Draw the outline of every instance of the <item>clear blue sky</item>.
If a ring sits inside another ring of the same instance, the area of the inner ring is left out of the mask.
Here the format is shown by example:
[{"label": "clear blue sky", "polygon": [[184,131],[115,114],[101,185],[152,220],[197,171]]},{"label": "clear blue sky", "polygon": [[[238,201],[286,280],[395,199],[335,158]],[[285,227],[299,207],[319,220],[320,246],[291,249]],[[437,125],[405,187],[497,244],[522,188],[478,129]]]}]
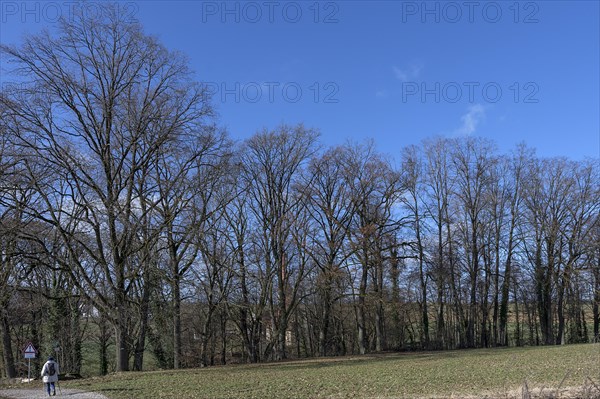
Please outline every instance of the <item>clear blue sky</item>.
[{"label": "clear blue sky", "polygon": [[[565,156],[575,159],[600,156],[600,10],[598,1],[471,1],[442,2],[432,1],[260,1],[254,2],[190,1],[155,1],[121,2],[125,13],[143,24],[147,33],[158,36],[167,47],[187,54],[198,79],[210,84],[222,123],[234,138],[243,139],[262,127],[274,128],[281,123],[301,123],[321,130],[323,144],[330,145],[373,137],[382,151],[397,155],[401,147],[434,135],[477,135],[495,139],[501,151],[508,151],[521,140],[536,148],[541,156]],[[69,15],[69,2],[44,2],[2,1],[0,38],[3,43],[17,43],[23,33],[54,26],[57,13]]]}]

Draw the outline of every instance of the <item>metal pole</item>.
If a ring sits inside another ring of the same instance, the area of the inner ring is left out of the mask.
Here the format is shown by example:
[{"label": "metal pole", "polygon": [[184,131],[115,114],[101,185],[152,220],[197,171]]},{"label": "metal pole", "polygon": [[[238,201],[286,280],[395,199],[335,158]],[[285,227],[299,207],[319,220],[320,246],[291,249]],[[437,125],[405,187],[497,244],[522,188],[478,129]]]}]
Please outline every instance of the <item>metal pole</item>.
[{"label": "metal pole", "polygon": [[31,360],[29,357],[28,362],[28,382],[27,380],[28,384],[31,380],[30,375],[30,366]]}]

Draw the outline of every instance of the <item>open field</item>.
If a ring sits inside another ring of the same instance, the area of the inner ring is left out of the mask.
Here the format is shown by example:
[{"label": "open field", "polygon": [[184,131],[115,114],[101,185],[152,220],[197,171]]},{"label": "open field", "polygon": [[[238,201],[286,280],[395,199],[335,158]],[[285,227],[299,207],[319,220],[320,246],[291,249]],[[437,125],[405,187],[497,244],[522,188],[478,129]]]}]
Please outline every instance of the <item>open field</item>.
[{"label": "open field", "polygon": [[[521,397],[524,384],[532,390],[543,388],[544,397],[555,397],[558,391],[562,397],[600,397],[600,344],[586,344],[557,347],[539,347],[419,353],[400,353],[354,357],[318,359],[256,365],[241,365],[188,370],[117,374],[106,377],[62,383],[64,387],[78,388],[99,392],[111,398],[370,398],[463,397]],[[574,396],[572,387],[585,387],[585,391]]]}]

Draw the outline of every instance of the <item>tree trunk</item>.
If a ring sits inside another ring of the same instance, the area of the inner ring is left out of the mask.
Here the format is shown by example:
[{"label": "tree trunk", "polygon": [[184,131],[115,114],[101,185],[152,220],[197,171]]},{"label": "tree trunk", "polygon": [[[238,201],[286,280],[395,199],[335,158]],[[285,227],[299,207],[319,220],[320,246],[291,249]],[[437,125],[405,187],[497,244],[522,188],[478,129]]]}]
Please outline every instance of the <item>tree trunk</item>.
[{"label": "tree trunk", "polygon": [[492,321],[493,341],[493,345],[499,345],[499,335],[500,337],[499,328],[500,294],[500,233],[501,232],[497,231],[496,238],[494,255],[495,267],[494,278],[493,276],[494,284],[493,309]]},{"label": "tree trunk", "polygon": [[443,223],[444,201],[443,203],[438,196],[437,201],[437,239],[438,241],[437,246],[438,268],[437,279],[438,295],[437,300],[438,304],[437,331],[436,338],[437,336],[437,344],[440,349],[446,348],[444,340],[445,335],[444,308],[443,298],[444,280],[444,266]]},{"label": "tree trunk", "polygon": [[471,259],[470,286],[470,293],[469,314],[467,328],[467,347],[472,348],[476,347],[475,328],[477,313],[477,286],[479,270],[479,252],[477,236],[477,219],[472,219],[471,224]]},{"label": "tree trunk", "polygon": [[514,216],[511,222],[511,228],[509,232],[508,249],[505,264],[504,277],[501,290],[501,301],[499,319],[499,344],[502,346],[508,346],[508,312],[510,292],[509,290],[512,277],[512,257],[513,243],[514,221]]},{"label": "tree trunk", "polygon": [[212,337],[212,318],[214,309],[214,305],[210,303],[208,304],[209,308],[205,320],[203,324],[202,334],[201,349],[201,366],[205,367],[209,365],[208,356],[208,345]]},{"label": "tree trunk", "polygon": [[378,247],[376,255],[377,259],[375,267],[375,282],[374,282],[376,293],[375,322],[375,351],[380,352],[386,349],[385,340],[385,325],[384,302],[384,267],[381,252],[382,250]]},{"label": "tree trunk", "polygon": [[359,353],[363,356],[366,352],[366,293],[367,289],[368,269],[366,258],[362,269],[362,273],[359,290],[357,321],[358,327],[358,341]]},{"label": "tree trunk", "polygon": [[245,351],[248,357],[248,361],[256,364],[259,360],[260,327],[261,323],[261,318],[259,314],[248,323],[249,312],[248,311],[250,306],[245,263],[244,243],[242,237],[237,237],[237,247],[239,254],[238,264],[239,268],[239,273],[241,292],[241,302],[239,308],[239,327],[243,342]]},{"label": "tree trunk", "polygon": [[[514,334],[515,340],[515,345],[518,347],[522,345],[521,332],[521,324],[520,319],[519,306],[517,292],[517,281],[513,285],[514,304],[515,312],[515,330]],[[508,346],[508,339],[506,343]],[[508,333],[505,334],[508,336]]]},{"label": "tree trunk", "polygon": [[567,281],[567,275],[566,277],[567,270],[565,270],[563,275],[562,282],[558,285],[557,302],[557,309],[556,307],[558,323],[556,336],[555,343],[557,345],[565,345],[565,313],[564,315],[565,308],[564,299]]},{"label": "tree trunk", "polygon": [[593,293],[593,322],[594,342],[598,342],[600,339],[600,275],[600,250],[597,256],[598,256],[598,265],[592,268],[594,278],[593,285],[594,290]]},{"label": "tree trunk", "polygon": [[101,315],[98,323],[99,333],[98,337],[99,345],[99,369],[100,375],[108,375],[108,355],[109,335],[107,323],[106,318]]},{"label": "tree trunk", "polygon": [[400,311],[401,301],[400,297],[399,276],[400,276],[399,263],[397,249],[392,248],[390,261],[391,265],[392,293],[392,304],[394,328],[393,335],[395,337],[394,344],[394,350],[399,350],[404,346],[403,329],[404,329]]},{"label": "tree trunk", "polygon": [[423,250],[420,238],[417,238],[419,249],[419,272],[421,291],[421,312],[422,330],[421,343],[424,349],[429,349],[429,318],[428,303],[427,288],[426,277],[424,269],[424,257]]},{"label": "tree trunk", "polygon": [[384,323],[383,304],[380,299],[377,304],[375,315],[375,325],[376,343],[375,349],[378,353],[385,349],[384,328],[385,329]]},{"label": "tree trunk", "polygon": [[75,374],[81,374],[82,358],[82,354],[81,350],[82,348],[81,325],[80,327],[81,319],[81,314],[77,304],[79,304],[74,302],[71,306],[71,320],[70,318],[71,326],[71,347],[69,351],[71,362],[71,372]]},{"label": "tree trunk", "polygon": [[489,251],[485,250],[484,253],[484,271],[485,273],[483,290],[481,300],[481,320],[480,327],[481,325],[480,338],[480,346],[485,348],[489,346],[489,330],[488,326],[489,312],[489,292],[491,284],[491,257]]},{"label": "tree trunk", "polygon": [[277,279],[278,289],[278,312],[279,316],[276,325],[277,330],[276,357],[277,360],[283,360],[287,358],[287,342],[286,338],[290,314],[291,299],[289,296],[288,276],[286,255],[281,249],[285,247],[285,242],[279,242],[277,246],[275,247],[281,250],[273,250],[279,260],[275,263],[278,265]]},{"label": "tree trunk", "polygon": [[128,316],[123,303],[120,303],[118,311],[118,323],[115,329],[117,370],[118,372],[129,371],[129,332],[127,327],[128,321]]},{"label": "tree trunk", "polygon": [[220,322],[221,330],[221,365],[225,365],[227,361],[227,315],[225,311],[221,311],[220,314],[220,318],[221,324]]},{"label": "tree trunk", "polygon": [[445,349],[445,331],[444,308],[443,285],[438,281],[437,300],[437,315],[436,338],[436,343],[437,349]]},{"label": "tree trunk", "polygon": [[17,376],[14,361],[10,332],[10,326],[7,314],[5,309],[0,309],[1,319],[2,341],[3,344],[2,349],[4,364],[4,368],[7,378],[16,378]]},{"label": "tree trunk", "polygon": [[[466,346],[466,332],[465,327],[466,327],[464,311],[456,282],[457,275],[454,258],[451,224],[450,223],[446,223],[448,246],[448,259],[450,267],[450,281],[452,294],[454,305],[454,310],[456,317],[456,321],[459,338],[458,347],[462,348]],[[450,220],[447,206],[446,211],[446,220]]]},{"label": "tree trunk", "polygon": [[430,345],[429,332],[429,313],[428,306],[427,283],[427,278],[424,266],[425,259],[421,233],[421,223],[417,197],[418,193],[413,193],[413,207],[415,219],[415,224],[414,224],[418,253],[420,287],[421,289],[421,299],[421,344],[424,349],[429,349]]},{"label": "tree trunk", "polygon": [[140,324],[137,342],[135,348],[133,368],[134,371],[143,371],[143,359],[145,350],[146,336],[148,325],[150,295],[150,281],[144,281],[144,290],[140,306]]},{"label": "tree trunk", "polygon": [[551,283],[553,268],[553,255],[554,249],[551,242],[548,246],[548,265],[544,267],[541,256],[542,250],[541,242],[538,241],[536,249],[535,267],[536,273],[536,283],[537,301],[539,317],[540,327],[542,335],[542,340],[545,345],[554,345],[552,307],[552,290]]},{"label": "tree trunk", "polygon": [[287,357],[287,346],[286,339],[288,322],[282,317],[278,323],[277,334],[277,343],[276,360],[285,360]]},{"label": "tree trunk", "polygon": [[319,331],[319,352],[320,356],[327,356],[328,348],[329,331],[331,312],[331,284],[330,279],[327,275],[326,280],[326,286],[324,289],[322,307],[322,320],[321,327]]},{"label": "tree trunk", "polygon": [[173,292],[173,365],[174,369],[179,369],[181,366],[181,349],[182,345],[181,334],[181,303],[180,280],[180,276],[178,270],[174,270],[172,286]]}]

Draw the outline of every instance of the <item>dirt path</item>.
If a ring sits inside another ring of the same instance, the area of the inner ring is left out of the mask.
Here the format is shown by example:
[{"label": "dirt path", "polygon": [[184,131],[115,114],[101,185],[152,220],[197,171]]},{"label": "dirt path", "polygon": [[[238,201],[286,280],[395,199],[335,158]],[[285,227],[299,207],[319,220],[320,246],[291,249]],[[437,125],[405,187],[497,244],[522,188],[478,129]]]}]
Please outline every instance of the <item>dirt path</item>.
[{"label": "dirt path", "polygon": [[[16,389],[0,390],[0,398],[15,399],[44,399],[49,398],[45,389],[39,388],[41,389]],[[105,396],[94,392],[89,392],[73,389],[62,389],[62,393],[57,387],[55,398],[59,398],[66,397],[70,399],[109,399]]]}]

